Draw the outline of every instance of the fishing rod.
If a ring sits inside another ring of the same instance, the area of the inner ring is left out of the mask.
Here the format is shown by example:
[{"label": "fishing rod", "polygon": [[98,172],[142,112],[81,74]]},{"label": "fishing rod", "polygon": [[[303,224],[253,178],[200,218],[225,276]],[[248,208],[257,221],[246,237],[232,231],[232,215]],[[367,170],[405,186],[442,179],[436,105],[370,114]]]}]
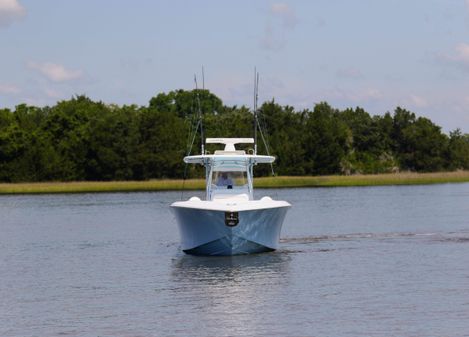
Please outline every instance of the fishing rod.
[{"label": "fishing rod", "polygon": [[204,66],[202,66],[202,89],[205,90],[205,81],[204,70]]},{"label": "fishing rod", "polygon": [[255,67],[254,70],[254,101],[253,105],[254,121],[254,153],[256,156],[257,152],[257,136],[258,120],[257,116],[258,104],[258,92],[259,74],[256,69]]},{"label": "fishing rod", "polygon": [[[192,148],[200,125],[201,135],[201,155],[205,154],[205,150],[204,133],[202,113],[199,94],[198,88],[197,77],[194,73],[194,79],[196,91],[197,107],[197,116],[198,120],[192,134],[192,129],[189,135],[188,142],[191,137],[190,146],[188,146],[188,150],[186,155],[188,156],[192,153]],[[184,168],[183,181],[181,192],[181,200],[183,199],[183,195],[185,186],[185,181],[187,177],[187,170],[188,164],[186,163]],[[204,70],[202,66],[202,73],[203,87],[205,90],[204,75]]]},{"label": "fishing rod", "polygon": [[[196,88],[196,96],[198,108],[198,116],[199,118],[198,125],[200,125],[201,141],[201,153],[202,155],[205,154],[205,148],[204,131],[202,113],[200,100],[199,93],[197,80],[197,76],[195,74],[194,76],[194,80]],[[205,76],[203,75],[202,75],[203,77]]]},{"label": "fishing rod", "polygon": [[[254,72],[254,155],[258,154],[257,153],[257,130],[259,129],[260,134],[266,150],[268,156],[270,156],[270,153],[268,144],[265,136],[261,126],[258,119],[258,101],[259,79],[259,74],[255,67]],[[272,163],[270,163],[272,175],[275,176],[274,168]]]}]

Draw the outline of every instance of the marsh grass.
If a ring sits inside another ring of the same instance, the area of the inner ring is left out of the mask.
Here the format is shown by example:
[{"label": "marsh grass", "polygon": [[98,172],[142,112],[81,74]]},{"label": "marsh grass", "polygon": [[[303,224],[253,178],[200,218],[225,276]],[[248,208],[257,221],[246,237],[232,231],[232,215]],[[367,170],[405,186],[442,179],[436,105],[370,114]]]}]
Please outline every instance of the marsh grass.
[{"label": "marsh grass", "polygon": [[294,176],[257,178],[255,181],[255,187],[262,188],[302,187],[336,187],[359,186],[406,185],[430,184],[447,183],[469,182],[469,171],[457,171],[455,172],[423,173],[402,173],[384,174],[368,175],[332,176]]},{"label": "marsh grass", "polygon": [[203,189],[205,184],[204,180],[194,179],[189,179],[184,182],[181,180],[161,180],[139,181],[122,181],[100,182],[57,182],[35,183],[6,183],[0,184],[0,194],[38,194],[61,193],[98,193],[121,192],[156,191],[182,190],[183,188],[188,190]]},{"label": "marsh grass", "polygon": [[[255,178],[255,188],[280,188],[303,187],[379,186],[388,185],[408,185],[427,184],[450,183],[469,182],[469,171],[458,171],[454,172],[426,173],[408,173],[365,175],[339,176],[288,176]],[[95,193],[118,192],[159,191],[182,190],[201,190],[205,188],[205,182],[201,179],[189,179],[184,182],[180,180],[123,181],[101,182],[58,182],[36,183],[0,183],[0,194],[39,194],[62,193]]]}]

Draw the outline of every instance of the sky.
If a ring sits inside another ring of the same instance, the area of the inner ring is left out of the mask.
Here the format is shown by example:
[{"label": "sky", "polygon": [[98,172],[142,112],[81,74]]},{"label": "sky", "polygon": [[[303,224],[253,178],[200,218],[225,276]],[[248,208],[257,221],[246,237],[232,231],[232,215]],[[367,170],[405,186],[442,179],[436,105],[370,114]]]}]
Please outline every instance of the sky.
[{"label": "sky", "polygon": [[469,134],[469,0],[312,0],[282,1],[240,0],[234,1],[212,0],[185,1],[179,0],[100,0],[0,0],[0,107],[14,108],[18,104],[25,103],[38,106],[53,105],[57,102],[81,94],[107,103],[147,105],[151,97],[159,93],[179,89],[193,90],[195,73],[201,86],[201,67],[205,69],[205,87],[221,98],[226,105],[252,106],[254,67],[260,72],[259,103],[274,98],[279,104],[292,106],[297,110],[312,109],[315,103],[325,101],[335,108],[362,107],[372,115],[383,114],[401,106],[431,120],[448,132],[457,128]]}]

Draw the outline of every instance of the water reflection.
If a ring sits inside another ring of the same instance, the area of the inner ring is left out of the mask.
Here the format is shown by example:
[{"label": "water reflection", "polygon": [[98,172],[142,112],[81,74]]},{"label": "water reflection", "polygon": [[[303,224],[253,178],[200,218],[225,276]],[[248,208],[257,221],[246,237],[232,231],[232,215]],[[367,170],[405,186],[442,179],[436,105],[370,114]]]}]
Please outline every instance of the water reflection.
[{"label": "water reflection", "polygon": [[[278,252],[226,257],[202,257],[186,255],[175,259],[172,264],[171,277],[171,284],[177,285],[168,292],[170,303],[174,305],[184,303],[184,307],[190,314],[195,313],[194,319],[202,320],[209,316],[216,324],[204,326],[204,334],[216,336],[230,336],[234,333],[241,336],[248,335],[265,323],[263,316],[267,304],[276,301],[290,282],[291,278],[290,262],[291,258],[289,254]],[[184,331],[189,334],[194,331]]]},{"label": "water reflection", "polygon": [[290,258],[287,254],[279,252],[268,253],[234,256],[212,257],[185,255],[178,258],[173,261],[172,276],[175,282],[186,282],[191,281],[200,282],[221,283],[229,281],[240,282],[244,280],[266,275],[273,276],[278,276],[288,272],[288,265]]}]

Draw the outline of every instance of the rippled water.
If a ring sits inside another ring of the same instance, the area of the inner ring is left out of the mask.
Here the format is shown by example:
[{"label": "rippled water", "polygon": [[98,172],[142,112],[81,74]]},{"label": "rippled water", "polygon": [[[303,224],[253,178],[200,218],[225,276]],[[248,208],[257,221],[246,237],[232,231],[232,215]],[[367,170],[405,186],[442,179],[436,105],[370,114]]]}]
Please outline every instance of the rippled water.
[{"label": "rippled water", "polygon": [[181,193],[147,193],[23,196],[0,196],[0,336],[357,336],[469,336],[469,184],[446,184],[429,186],[397,187],[295,189],[257,191],[259,197],[266,194],[290,201],[293,206],[285,221],[278,252],[238,257],[192,257],[180,252],[177,228],[167,205],[181,197]]}]

